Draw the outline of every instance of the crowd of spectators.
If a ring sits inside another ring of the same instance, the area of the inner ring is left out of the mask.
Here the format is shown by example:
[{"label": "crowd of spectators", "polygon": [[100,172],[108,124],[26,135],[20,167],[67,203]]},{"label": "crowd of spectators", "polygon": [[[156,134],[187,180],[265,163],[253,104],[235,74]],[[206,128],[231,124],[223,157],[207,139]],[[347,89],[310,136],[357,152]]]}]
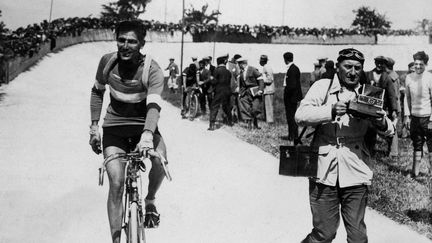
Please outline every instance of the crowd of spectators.
[{"label": "crowd of spectators", "polygon": [[[117,20],[89,17],[80,18],[75,17],[73,18],[62,18],[56,19],[50,22],[46,20],[39,24],[28,25],[27,27],[21,27],[13,31],[8,31],[2,34],[1,43],[0,54],[7,54],[12,57],[19,56],[26,57],[24,56],[32,57],[40,48],[41,44],[49,40],[55,40],[59,36],[79,36],[84,29],[113,29],[116,24]],[[189,24],[185,26],[185,32],[195,35],[209,33],[220,32],[226,35],[237,34],[243,34],[250,35],[256,38],[260,34],[268,37],[289,36],[314,36],[322,38],[331,38],[348,35],[367,35],[368,33],[362,30],[358,29],[328,28],[297,28],[286,26],[254,25],[256,26],[227,24],[219,25],[211,24]],[[153,21],[144,21],[145,26],[151,31],[168,32],[172,34],[176,31],[181,30],[181,24],[169,23],[164,23]],[[397,35],[413,35],[417,33],[412,30],[391,30],[384,34]]]}]

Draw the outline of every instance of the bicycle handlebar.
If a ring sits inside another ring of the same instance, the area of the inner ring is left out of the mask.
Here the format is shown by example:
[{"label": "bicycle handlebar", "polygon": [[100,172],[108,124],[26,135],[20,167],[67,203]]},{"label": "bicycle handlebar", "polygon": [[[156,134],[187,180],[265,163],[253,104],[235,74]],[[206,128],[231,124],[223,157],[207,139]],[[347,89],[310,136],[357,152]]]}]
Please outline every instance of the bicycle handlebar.
[{"label": "bicycle handlebar", "polygon": [[[102,164],[99,168],[99,185],[101,186],[103,185],[103,181],[104,173],[106,169],[106,165],[110,162],[114,160],[119,158],[134,159],[149,159],[153,157],[159,158],[165,174],[166,178],[170,181],[172,181],[172,178],[169,171],[167,166],[168,162],[167,161],[162,154],[153,149],[146,151],[145,156],[138,152],[122,153],[115,153],[110,155],[106,158],[104,160]],[[120,162],[127,163],[128,160],[122,160],[124,161],[120,161]]]}]

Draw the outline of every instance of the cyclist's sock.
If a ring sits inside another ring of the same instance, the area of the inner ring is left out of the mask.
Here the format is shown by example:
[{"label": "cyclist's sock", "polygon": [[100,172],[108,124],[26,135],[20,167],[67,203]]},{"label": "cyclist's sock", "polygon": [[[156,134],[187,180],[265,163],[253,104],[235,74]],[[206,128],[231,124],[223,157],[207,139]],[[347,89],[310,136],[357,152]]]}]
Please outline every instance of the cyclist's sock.
[{"label": "cyclist's sock", "polygon": [[152,200],[148,199],[145,199],[144,202],[145,202],[145,206],[150,205],[148,204],[153,204],[154,205],[155,203],[155,199],[150,199]]}]

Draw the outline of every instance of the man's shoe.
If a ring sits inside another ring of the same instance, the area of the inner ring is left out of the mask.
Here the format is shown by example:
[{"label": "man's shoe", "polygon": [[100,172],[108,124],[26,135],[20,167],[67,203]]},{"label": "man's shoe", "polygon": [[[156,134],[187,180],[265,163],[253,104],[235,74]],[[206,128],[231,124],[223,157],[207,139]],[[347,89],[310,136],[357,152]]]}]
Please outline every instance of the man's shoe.
[{"label": "man's shoe", "polygon": [[144,226],[146,228],[156,228],[159,226],[160,220],[160,214],[158,213],[154,204],[149,204],[145,206],[145,211],[146,211],[145,215]]},{"label": "man's shoe", "polygon": [[254,127],[254,129],[259,129],[257,130],[262,129],[258,126],[258,122],[257,119],[254,119],[253,123]]},{"label": "man's shoe", "polygon": [[206,130],[213,131],[217,128],[215,128],[215,124],[212,122],[211,122],[208,129]]},{"label": "man's shoe", "polygon": [[251,120],[247,120],[247,128],[248,130],[252,130],[252,121]]}]

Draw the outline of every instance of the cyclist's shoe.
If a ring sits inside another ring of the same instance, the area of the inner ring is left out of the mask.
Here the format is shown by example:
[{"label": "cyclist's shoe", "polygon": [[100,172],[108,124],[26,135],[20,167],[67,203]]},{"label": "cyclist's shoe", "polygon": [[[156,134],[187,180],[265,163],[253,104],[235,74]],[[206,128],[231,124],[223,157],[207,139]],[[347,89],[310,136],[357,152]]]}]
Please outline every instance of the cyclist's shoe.
[{"label": "cyclist's shoe", "polygon": [[160,214],[158,213],[154,204],[149,204],[145,206],[146,213],[145,214],[144,227],[147,228],[155,228],[159,226],[160,220]]}]

